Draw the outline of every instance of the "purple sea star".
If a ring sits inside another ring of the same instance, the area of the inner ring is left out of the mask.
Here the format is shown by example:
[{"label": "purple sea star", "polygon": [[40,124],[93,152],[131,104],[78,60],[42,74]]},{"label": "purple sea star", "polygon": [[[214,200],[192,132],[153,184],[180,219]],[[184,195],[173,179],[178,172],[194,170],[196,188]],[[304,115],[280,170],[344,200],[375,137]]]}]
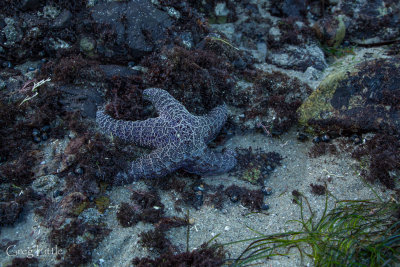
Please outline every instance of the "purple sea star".
[{"label": "purple sea star", "polygon": [[214,139],[227,119],[227,108],[225,104],[215,108],[205,116],[196,116],[189,113],[185,107],[170,95],[167,91],[157,88],[150,88],[143,91],[144,99],[151,101],[157,110],[159,117],[140,121],[131,121],[115,120],[101,110],[97,111],[96,118],[97,123],[106,131],[125,140],[130,141],[137,145],[155,149],[150,153],[132,162],[126,175],[117,175],[115,183],[120,184],[130,183],[140,178],[153,178],[162,177],[178,169],[182,168],[188,172],[203,175],[213,175],[227,172],[236,165],[236,154],[232,149],[227,149],[222,153],[213,152],[206,145]]}]

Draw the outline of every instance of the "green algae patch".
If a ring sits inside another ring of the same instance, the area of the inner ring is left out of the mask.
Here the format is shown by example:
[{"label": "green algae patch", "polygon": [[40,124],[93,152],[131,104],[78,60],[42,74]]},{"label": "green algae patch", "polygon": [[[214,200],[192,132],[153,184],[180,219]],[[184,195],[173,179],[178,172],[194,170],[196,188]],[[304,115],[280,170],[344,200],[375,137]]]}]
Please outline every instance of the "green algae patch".
[{"label": "green algae patch", "polygon": [[249,168],[245,170],[240,178],[241,179],[249,182],[252,184],[257,184],[257,183],[261,177],[262,179],[262,174],[260,169],[259,166],[250,166]]},{"label": "green algae patch", "polygon": [[85,201],[79,204],[74,208],[73,213],[74,215],[79,216],[89,205],[88,201]]},{"label": "green algae patch", "polygon": [[100,213],[104,213],[104,211],[108,208],[110,203],[110,199],[108,197],[104,196],[101,196],[95,199],[95,203],[97,208]]},{"label": "green algae patch", "polygon": [[330,102],[339,84],[339,82],[347,78],[347,71],[341,71],[330,74],[326,77],[321,83],[317,89],[310,95],[298,109],[299,117],[299,121],[300,125],[305,126],[309,129],[308,121],[311,119],[323,119],[331,116],[335,110],[332,106]]}]

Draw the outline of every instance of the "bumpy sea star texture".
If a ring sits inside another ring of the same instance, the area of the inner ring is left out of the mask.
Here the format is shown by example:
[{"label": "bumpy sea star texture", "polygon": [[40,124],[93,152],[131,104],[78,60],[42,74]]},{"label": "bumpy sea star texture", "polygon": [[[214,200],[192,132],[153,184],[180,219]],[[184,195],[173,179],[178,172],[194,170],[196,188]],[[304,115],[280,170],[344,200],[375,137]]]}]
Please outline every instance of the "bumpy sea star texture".
[{"label": "bumpy sea star texture", "polygon": [[157,110],[159,117],[140,121],[131,121],[115,120],[101,110],[97,112],[96,121],[105,131],[137,145],[154,149],[152,152],[132,162],[126,175],[117,175],[115,184],[127,184],[141,178],[153,178],[162,177],[178,169],[182,168],[189,172],[201,175],[214,175],[226,172],[233,168],[236,164],[236,154],[232,149],[227,149],[222,153],[213,152],[206,145],[214,139],[227,119],[227,108],[225,104],[215,108],[205,116],[196,116],[189,113],[185,107],[170,95],[167,91],[157,88],[150,88],[143,91],[144,99],[151,101]]}]

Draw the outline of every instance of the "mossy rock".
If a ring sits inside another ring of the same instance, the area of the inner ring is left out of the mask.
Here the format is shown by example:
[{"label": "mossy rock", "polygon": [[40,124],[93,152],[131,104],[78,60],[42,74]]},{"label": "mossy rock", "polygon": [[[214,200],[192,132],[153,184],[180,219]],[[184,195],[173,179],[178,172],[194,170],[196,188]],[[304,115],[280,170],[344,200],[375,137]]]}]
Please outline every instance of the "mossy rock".
[{"label": "mossy rock", "polygon": [[299,123],[312,132],[333,132],[337,133],[350,132],[385,132],[391,134],[399,133],[400,129],[400,122],[399,118],[400,112],[400,62],[399,58],[392,58],[388,59],[377,59],[352,65],[346,65],[339,68],[324,79],[319,86],[304,102],[298,110],[299,118]]},{"label": "mossy rock", "polygon": [[337,16],[329,15],[321,19],[316,23],[315,23],[313,27],[315,31],[317,36],[321,42],[329,47],[336,48],[341,44],[346,34],[346,26],[342,15]]}]

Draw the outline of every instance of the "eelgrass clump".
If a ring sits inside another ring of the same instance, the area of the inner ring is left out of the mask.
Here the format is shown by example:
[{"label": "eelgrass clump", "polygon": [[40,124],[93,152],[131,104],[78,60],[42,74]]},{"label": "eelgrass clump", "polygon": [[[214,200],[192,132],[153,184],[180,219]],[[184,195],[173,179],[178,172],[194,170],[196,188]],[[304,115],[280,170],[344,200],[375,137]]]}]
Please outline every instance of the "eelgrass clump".
[{"label": "eelgrass clump", "polygon": [[[328,193],[326,197],[325,208],[321,218],[317,219],[306,197],[296,191],[294,202],[299,205],[301,213],[301,219],[291,221],[300,223],[303,228],[299,231],[292,231],[268,235],[257,233],[261,236],[250,239],[238,241],[233,243],[248,241],[252,241],[235,262],[233,266],[241,266],[262,259],[267,259],[273,256],[280,256],[289,255],[291,249],[296,248],[300,253],[302,261],[305,255],[314,260],[315,266],[390,266],[400,262],[400,223],[399,218],[400,204],[393,200],[388,201],[374,200],[350,200],[336,201],[334,208],[328,212]],[[305,203],[311,215],[306,217],[304,203]]]}]

